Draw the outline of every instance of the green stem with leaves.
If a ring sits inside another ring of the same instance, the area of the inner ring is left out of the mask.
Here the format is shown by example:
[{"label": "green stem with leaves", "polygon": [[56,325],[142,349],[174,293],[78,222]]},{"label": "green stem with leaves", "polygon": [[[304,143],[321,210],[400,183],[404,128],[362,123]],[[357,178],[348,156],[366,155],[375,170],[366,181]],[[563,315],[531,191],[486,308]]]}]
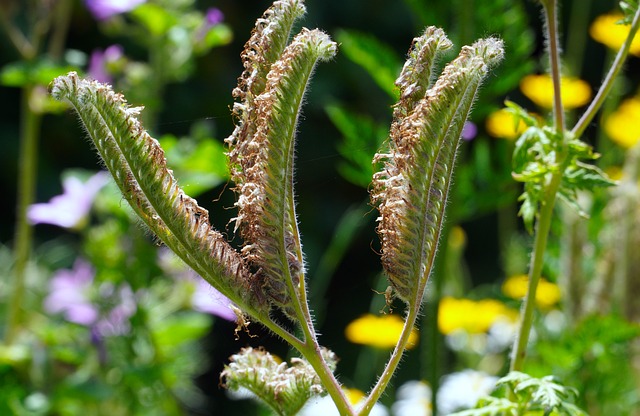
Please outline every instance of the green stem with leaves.
[{"label": "green stem with leaves", "polygon": [[[557,154],[556,164],[558,168],[551,176],[547,182],[536,226],[533,251],[528,278],[528,289],[521,312],[521,324],[514,343],[510,367],[510,371],[522,371],[526,354],[526,350],[533,322],[537,287],[541,276],[547,244],[557,193],[560,187],[564,170],[561,168],[566,158],[566,150],[563,154]],[[555,131],[561,134],[564,129],[564,112],[561,94],[560,53],[558,41],[557,8],[556,0],[541,1],[544,9],[545,25],[547,32],[550,62],[554,91],[554,106],[553,110]]]},{"label": "green stem with leaves", "polygon": [[596,96],[571,132],[576,137],[580,137],[595,117],[605,101],[614,85],[614,82],[622,69],[629,52],[630,47],[637,32],[640,27],[640,8],[638,8],[633,18],[628,36],[617,54],[612,65],[596,95]]},{"label": "green stem with leaves", "polygon": [[614,62],[596,97],[580,120],[570,133],[566,133],[564,129],[564,112],[562,104],[560,82],[560,52],[557,39],[558,34],[556,10],[558,3],[554,0],[541,1],[543,6],[548,39],[551,72],[554,88],[554,106],[553,110],[555,135],[553,140],[561,140],[555,154],[554,167],[545,184],[538,214],[534,240],[534,246],[529,273],[529,284],[527,293],[522,309],[522,320],[520,328],[514,343],[510,367],[511,371],[522,371],[526,354],[526,349],[533,321],[537,286],[542,272],[548,236],[550,230],[554,207],[570,157],[569,141],[580,136],[594,117],[609,93],[627,55],[632,40],[640,25],[640,9],[635,12],[629,36],[618,53]]}]

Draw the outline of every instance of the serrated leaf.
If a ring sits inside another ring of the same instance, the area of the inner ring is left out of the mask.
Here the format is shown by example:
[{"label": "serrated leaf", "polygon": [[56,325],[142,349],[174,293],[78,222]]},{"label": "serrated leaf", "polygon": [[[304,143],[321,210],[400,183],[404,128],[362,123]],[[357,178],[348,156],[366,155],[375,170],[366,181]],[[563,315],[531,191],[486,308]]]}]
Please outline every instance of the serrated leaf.
[{"label": "serrated leaf", "polygon": [[515,400],[521,405],[525,405],[524,410],[532,411],[543,410],[545,415],[552,414],[565,415],[582,414],[580,409],[573,404],[573,400],[577,395],[577,391],[573,388],[564,386],[554,381],[553,376],[547,376],[540,378],[535,378],[527,374],[520,372],[514,371],[497,381],[497,386],[509,386],[516,396]]},{"label": "serrated leaf", "polygon": [[624,15],[624,17],[620,23],[627,24],[631,24],[634,16],[637,12],[639,5],[639,0],[624,0],[619,3],[621,9]]},{"label": "serrated leaf", "polygon": [[519,407],[517,403],[512,402],[508,399],[504,398],[499,398],[488,396],[480,399],[475,409],[470,409],[450,414],[449,416],[518,416]]},{"label": "serrated leaf", "polygon": [[367,71],[381,89],[394,99],[398,97],[397,91],[394,85],[397,74],[402,66],[401,61],[393,49],[371,35],[351,30],[340,30],[337,35],[336,38],[340,44],[341,51],[344,55]]}]

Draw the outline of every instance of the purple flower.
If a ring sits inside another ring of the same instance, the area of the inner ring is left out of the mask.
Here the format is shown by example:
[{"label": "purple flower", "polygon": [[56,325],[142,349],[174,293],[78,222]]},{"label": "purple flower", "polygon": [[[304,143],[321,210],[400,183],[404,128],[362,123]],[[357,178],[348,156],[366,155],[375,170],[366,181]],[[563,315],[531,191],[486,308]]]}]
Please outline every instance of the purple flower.
[{"label": "purple flower", "polygon": [[133,10],[135,7],[145,2],[147,0],[85,0],[86,7],[97,20],[105,20],[115,15]]},{"label": "purple flower", "polygon": [[44,301],[44,307],[47,312],[54,314],[61,313],[67,321],[87,326],[93,324],[98,318],[98,309],[88,301],[88,293],[93,283],[94,274],[94,270],[90,264],[83,260],[78,259],[71,270],[64,269],[56,272],[50,281],[50,292]]},{"label": "purple flower", "polygon": [[[44,301],[44,309],[50,314],[62,314],[67,321],[90,327],[92,331],[92,336],[99,337],[129,334],[131,327],[129,319],[136,311],[135,295],[129,286],[125,284],[121,285],[117,290],[110,284],[104,284],[94,289],[94,278],[95,272],[92,266],[82,259],[77,259],[72,270],[64,269],[56,272],[49,283],[50,292]],[[92,289],[99,292],[101,300],[109,300],[116,305],[102,310],[91,302]]]},{"label": "purple flower", "polygon": [[195,275],[195,288],[191,300],[191,305],[194,310],[214,315],[229,321],[235,321],[237,318],[235,313],[231,308],[232,302],[209,284],[199,276]]},{"label": "purple flower", "polygon": [[222,11],[220,9],[213,7],[215,8],[211,8],[207,9],[206,14],[206,22],[209,27],[211,27],[221,23],[224,19],[224,15]]},{"label": "purple flower", "polygon": [[122,46],[118,45],[112,45],[103,50],[96,49],[92,52],[88,68],[88,75],[96,81],[104,83],[112,83],[113,79],[108,69],[110,64],[120,60],[124,55]]},{"label": "purple flower", "polygon": [[463,129],[461,135],[462,139],[469,141],[473,140],[476,137],[477,133],[477,127],[474,123],[470,121],[466,121],[463,127]]},{"label": "purple flower", "polygon": [[136,298],[130,286],[123,284],[116,290],[110,285],[105,285],[101,286],[101,298],[112,298],[116,300],[117,304],[111,309],[105,312],[102,317],[95,325],[98,332],[103,336],[111,336],[124,335],[129,333],[131,329],[131,325],[129,319],[137,310]]},{"label": "purple flower", "polygon": [[226,320],[235,321],[237,318],[235,312],[230,308],[233,304],[230,300],[214,288],[176,257],[172,252],[165,248],[158,251],[159,258],[158,261],[161,268],[169,275],[175,278],[177,284],[186,284],[193,285],[192,294],[190,300],[190,306],[195,310],[214,315]]},{"label": "purple flower", "polygon": [[33,224],[51,224],[67,228],[79,228],[86,219],[92,205],[94,199],[98,192],[109,180],[109,175],[104,171],[100,171],[91,177],[87,182],[83,183],[76,177],[71,176],[63,179],[63,193],[54,197],[47,203],[39,203],[31,205],[28,209],[27,214],[28,220]]}]

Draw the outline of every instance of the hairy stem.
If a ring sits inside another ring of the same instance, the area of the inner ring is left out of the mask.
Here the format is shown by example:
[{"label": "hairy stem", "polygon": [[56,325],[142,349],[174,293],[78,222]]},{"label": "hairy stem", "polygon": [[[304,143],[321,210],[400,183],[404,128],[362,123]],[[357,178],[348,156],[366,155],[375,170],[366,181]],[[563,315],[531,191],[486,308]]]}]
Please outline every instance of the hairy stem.
[{"label": "hairy stem", "polygon": [[[562,154],[557,154],[557,164],[560,168],[553,173],[547,184],[537,221],[535,233],[534,245],[529,272],[527,293],[521,311],[521,322],[519,330],[514,342],[510,366],[510,371],[522,371],[526,354],[526,350],[533,322],[537,287],[541,276],[549,233],[557,194],[560,187],[564,170],[563,163],[566,158],[566,147],[562,146]],[[556,0],[542,1],[545,13],[545,25],[547,32],[551,71],[554,91],[554,106],[553,110],[555,130],[559,133],[564,132],[564,111],[561,97],[560,54],[558,42],[558,31],[556,11],[558,6]],[[561,135],[562,139],[566,141],[565,137]]]},{"label": "hairy stem", "polygon": [[622,69],[629,52],[630,47],[635,35],[640,27],[640,6],[634,16],[627,38],[618,52],[612,65],[595,97],[585,112],[572,130],[574,137],[580,137],[599,111],[614,85],[614,82]]},{"label": "hairy stem", "polygon": [[524,301],[521,312],[521,322],[519,330],[514,343],[510,366],[510,371],[522,371],[526,354],[526,350],[533,322],[533,314],[535,306],[536,292],[541,275],[546,249],[547,241],[552,219],[554,207],[558,190],[560,186],[562,177],[562,170],[560,170],[552,176],[545,193],[545,199],[541,204],[541,208],[537,223],[535,235],[534,246],[529,273],[529,280],[527,294]]},{"label": "hairy stem", "polygon": [[542,1],[544,7],[545,25],[547,32],[549,54],[551,75],[553,83],[554,105],[553,103],[554,124],[556,131],[560,132],[564,131],[564,110],[561,95],[561,74],[560,61],[559,34],[557,18],[557,0]]}]

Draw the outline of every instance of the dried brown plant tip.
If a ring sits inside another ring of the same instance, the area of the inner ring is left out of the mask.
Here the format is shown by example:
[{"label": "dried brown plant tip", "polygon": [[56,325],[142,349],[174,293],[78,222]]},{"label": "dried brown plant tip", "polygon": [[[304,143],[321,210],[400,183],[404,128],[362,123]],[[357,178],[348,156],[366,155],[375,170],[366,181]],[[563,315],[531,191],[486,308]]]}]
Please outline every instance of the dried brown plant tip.
[{"label": "dried brown plant tip", "polygon": [[[416,96],[402,91],[402,98],[396,110],[391,132],[389,153],[376,155],[376,160],[385,162],[382,170],[374,175],[372,199],[378,206],[380,213],[378,231],[382,241],[382,264],[396,295],[410,305],[419,305],[432,267],[441,228],[458,145],[463,126],[470,112],[477,91],[489,68],[501,60],[503,52],[502,41],[490,38],[462,48],[460,55],[446,67],[434,86],[426,91],[423,98],[416,101]],[[398,83],[401,87],[407,85],[401,79],[417,79],[414,74],[405,73],[406,65]],[[435,32],[427,31],[424,36],[433,36]],[[416,44],[427,44],[431,42],[419,40]],[[413,64],[418,71],[422,66]]]},{"label": "dried brown plant tip", "polygon": [[242,182],[242,172],[241,161],[244,148],[249,143],[255,132],[256,117],[254,99],[263,92],[266,85],[266,77],[271,67],[280,57],[289,40],[293,23],[304,14],[306,10],[301,0],[284,0],[275,2],[257,21],[250,38],[245,45],[241,57],[245,69],[238,79],[238,85],[233,91],[233,96],[237,101],[233,107],[233,114],[237,121],[236,129],[226,141],[232,148],[229,153],[230,166],[233,180],[237,183]]},{"label": "dried brown plant tip", "polygon": [[255,290],[254,277],[245,266],[242,258],[209,223],[208,212],[183,192],[166,163],[164,152],[157,141],[146,132],[136,117],[141,108],[130,108],[122,95],[114,92],[109,85],[81,79],[73,72],[57,78],[51,84],[51,93],[54,98],[68,101],[75,107],[95,146],[130,205],[152,231],[190,266],[206,280],[245,309],[257,315],[264,315],[268,307],[260,293]]},{"label": "dried brown plant tip", "polygon": [[264,91],[250,102],[253,107],[243,110],[252,114],[252,135],[233,137],[227,140],[231,144],[230,157],[238,163],[233,177],[236,184],[238,215],[236,219],[236,227],[245,243],[242,253],[255,272],[264,282],[267,293],[274,305],[295,321],[295,305],[302,298],[300,281],[303,277],[303,261],[296,221],[293,187],[293,170],[296,124],[306,86],[318,60],[328,59],[335,54],[336,46],[325,33],[318,30],[303,29],[285,49],[279,59],[271,67],[266,79]]}]

